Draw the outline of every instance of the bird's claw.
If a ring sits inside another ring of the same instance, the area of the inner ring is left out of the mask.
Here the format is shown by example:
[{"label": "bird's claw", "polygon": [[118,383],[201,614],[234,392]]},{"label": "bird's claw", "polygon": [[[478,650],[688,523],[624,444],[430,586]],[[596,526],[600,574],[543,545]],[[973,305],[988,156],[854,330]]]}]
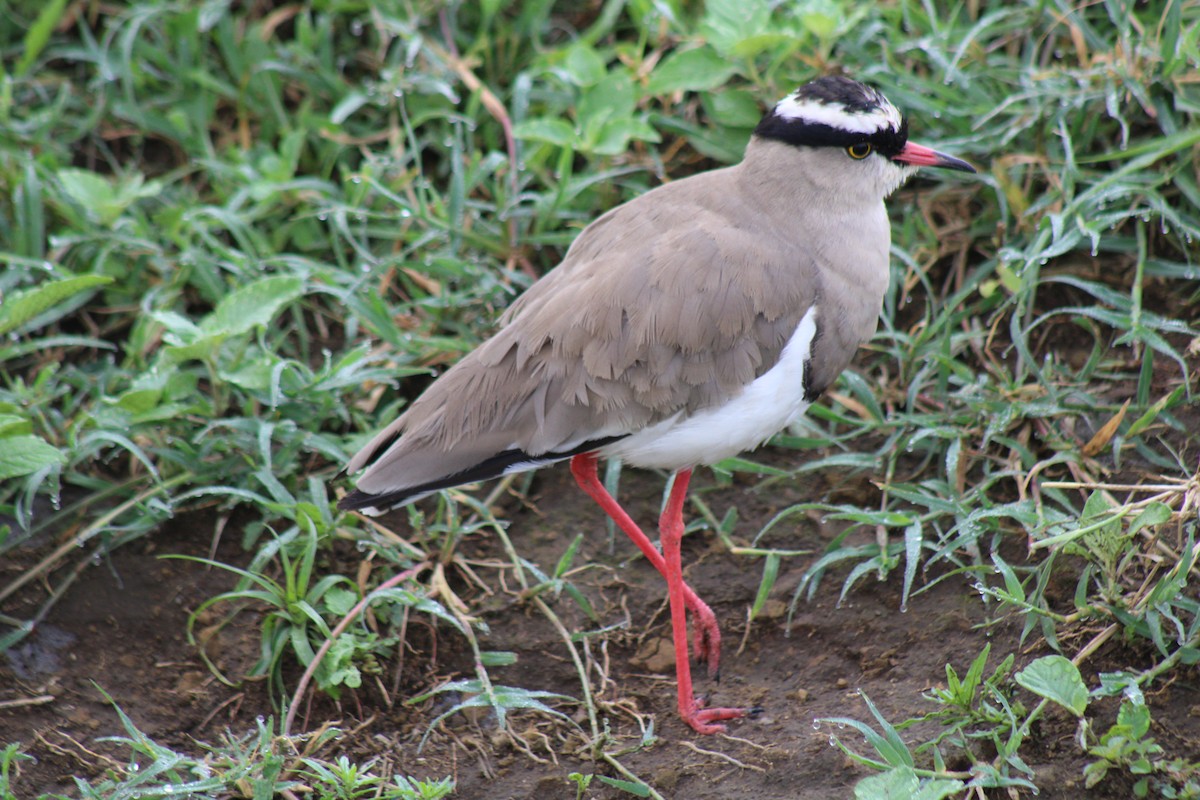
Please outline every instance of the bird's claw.
[{"label": "bird's claw", "polygon": [[720,724],[713,724],[727,720],[756,717],[764,711],[761,707],[741,708],[726,707],[706,708],[706,698],[694,698],[691,709],[681,710],[681,718],[699,733],[707,735],[726,732],[727,726]]},{"label": "bird's claw", "polygon": [[721,635],[715,615],[706,604],[699,607],[691,609],[693,614],[692,624],[693,628],[693,647],[696,658],[699,662],[706,665],[709,678],[719,682],[720,643]]}]

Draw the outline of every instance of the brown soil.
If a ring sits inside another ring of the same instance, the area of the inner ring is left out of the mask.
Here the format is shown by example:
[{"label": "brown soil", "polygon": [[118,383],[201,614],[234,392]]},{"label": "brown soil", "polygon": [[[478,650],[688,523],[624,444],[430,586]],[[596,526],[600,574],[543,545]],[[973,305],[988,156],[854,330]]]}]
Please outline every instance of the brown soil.
[{"label": "brown soil", "polygon": [[[831,733],[860,748],[862,737],[817,718],[846,716],[873,723],[860,690],[894,723],[935,709],[922,694],[944,683],[947,662],[961,673],[989,640],[993,647],[990,668],[1015,651],[1018,668],[1046,651],[1034,634],[1022,649],[1018,621],[983,627],[989,613],[963,576],[918,576],[919,590],[902,613],[900,572],[881,582],[867,577],[837,605],[844,572],[827,575],[812,603],[799,602],[788,634],[787,607],[808,558],[789,559],[761,618],[746,626],[761,574],[759,560],[731,555],[708,530],[689,534],[683,549],[687,578],[716,611],[724,635],[721,682],[711,682],[696,668],[697,688],[718,704],[763,706],[760,718],[731,723],[728,736],[698,737],[676,717],[663,581],[622,536],[609,544],[600,511],[576,490],[565,467],[540,472],[525,503],[505,500],[511,536],[521,556],[549,572],[577,533],[587,533],[575,564],[592,566],[571,576],[597,609],[600,625],[590,622],[568,595],[544,597],[572,632],[626,624],[587,640],[591,680],[617,749],[634,748],[640,737],[639,719],[652,725],[657,742],[620,759],[667,798],[844,798],[867,772],[830,745]],[[100,737],[126,735],[102,688],[147,735],[169,746],[197,753],[196,741],[216,742],[225,730],[241,736],[273,710],[261,682],[231,688],[216,680],[186,640],[187,612],[234,583],[234,575],[191,561],[161,559],[164,554],[210,555],[214,537],[211,518],[195,513],[87,568],[37,631],[0,664],[0,702],[29,702],[0,708],[0,743],[19,741],[38,762],[24,765],[15,786],[20,798],[44,791],[71,791],[73,776],[95,777],[103,754],[125,764],[129,750]],[[309,729],[334,721],[345,733],[320,755],[378,759],[375,770],[429,778],[453,776],[461,798],[575,798],[570,772],[616,775],[608,765],[562,754],[583,751],[587,722],[577,702],[551,702],[575,723],[530,712],[513,713],[508,734],[488,714],[452,716],[432,730],[423,749],[417,747],[433,719],[454,703],[444,695],[411,707],[401,702],[447,679],[472,677],[470,651],[460,634],[413,618],[402,663],[394,657],[354,695],[313,699],[301,712]],[[554,624],[511,590],[487,596],[451,569],[455,588],[488,625],[481,648],[518,653],[518,664],[489,670],[499,684],[581,697],[578,675]],[[759,492],[739,485],[713,490],[710,475],[700,474],[695,486],[719,518],[732,505],[739,507],[738,539],[747,540],[779,509],[808,498],[842,499],[875,491],[865,476],[835,476],[829,486],[815,476],[809,485],[777,484]],[[1128,798],[1129,787],[1116,781],[1085,793],[1074,721],[1052,710],[1022,754],[1038,776],[1041,798]],[[1175,754],[1200,753],[1200,683],[1193,672],[1152,692],[1153,734]],[[257,617],[246,612],[209,642],[208,654],[228,675],[243,675],[258,653]],[[461,551],[489,586],[517,586],[497,536],[469,537]],[[651,473],[626,472],[621,493],[635,519],[654,520],[663,481]],[[818,554],[835,531],[814,518],[779,531],[779,541]],[[1088,673],[1144,664],[1148,654],[1132,652],[1114,639],[1087,665]],[[5,584],[51,549],[48,543],[16,553],[0,574]],[[44,598],[40,589],[29,587],[3,611],[25,619]],[[213,553],[219,561],[246,563],[230,526]],[[630,797],[594,780],[585,798]],[[932,727],[904,731],[909,743],[922,742]],[[357,552],[347,547],[344,564],[352,575]]]}]

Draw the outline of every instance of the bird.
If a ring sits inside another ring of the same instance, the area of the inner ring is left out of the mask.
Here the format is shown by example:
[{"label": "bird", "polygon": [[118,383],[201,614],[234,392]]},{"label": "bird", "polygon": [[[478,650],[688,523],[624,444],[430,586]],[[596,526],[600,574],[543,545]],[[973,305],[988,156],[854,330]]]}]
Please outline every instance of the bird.
[{"label": "bird", "polygon": [[[694,695],[688,650],[687,613],[692,613],[695,657],[717,678],[721,636],[715,615],[682,576],[683,511],[693,470],[755,448],[797,420],[847,366],[859,345],[874,333],[889,280],[890,225],[884,199],[922,167],[976,172],[970,163],[908,140],[908,120],[878,89],[843,75],[824,75],[802,85],[767,110],[750,137],[742,162],[662,184],[602,214],[579,233],[558,265],[532,284],[501,316],[496,332],[437,378],[397,417],[351,458],[342,473],[360,474],[337,508],[376,515],[447,488],[568,461],[577,483],[620,527],[666,580],[676,665],[678,714],[698,734],[721,733],[729,720],[757,715],[758,708],[712,707]],[[604,487],[596,472],[599,458],[672,473],[656,546]]]}]

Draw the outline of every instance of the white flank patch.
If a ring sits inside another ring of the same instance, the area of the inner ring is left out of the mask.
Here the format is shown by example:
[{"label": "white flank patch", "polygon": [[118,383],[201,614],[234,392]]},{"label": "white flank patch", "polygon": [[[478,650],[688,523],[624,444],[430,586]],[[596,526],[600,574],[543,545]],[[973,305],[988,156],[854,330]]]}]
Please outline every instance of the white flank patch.
[{"label": "white flank patch", "polygon": [[604,457],[620,457],[627,465],[674,470],[698,464],[710,464],[756,447],[797,419],[809,405],[804,399],[804,371],[811,354],[811,345],[817,332],[815,305],[805,315],[785,346],[777,363],[724,405],[704,410],[687,417],[680,413],[641,430],[599,450]]},{"label": "white flank patch", "polygon": [[774,113],[788,119],[801,119],[807,122],[826,125],[836,129],[869,135],[887,127],[897,131],[901,125],[901,113],[885,99],[880,107],[868,112],[849,112],[837,104],[827,104],[811,99],[800,99],[793,94],[784,98],[775,106]]},{"label": "white flank patch", "polygon": [[551,458],[533,459],[526,461],[514,463],[506,468],[499,474],[506,475],[513,474],[540,468],[557,462],[565,459],[561,458]]},{"label": "white flank patch", "polygon": [[421,493],[410,497],[399,504],[385,507],[373,506],[369,506],[357,509],[357,511],[365,516],[372,517],[380,516],[396,508],[402,507],[418,501],[435,493],[431,491]]}]

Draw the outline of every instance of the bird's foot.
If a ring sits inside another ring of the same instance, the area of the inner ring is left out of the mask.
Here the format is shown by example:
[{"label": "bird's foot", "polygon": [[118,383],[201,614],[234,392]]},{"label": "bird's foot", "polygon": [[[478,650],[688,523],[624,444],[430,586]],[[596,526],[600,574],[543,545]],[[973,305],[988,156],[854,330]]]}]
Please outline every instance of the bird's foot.
[{"label": "bird's foot", "polygon": [[708,735],[725,732],[727,728],[724,724],[713,724],[727,720],[756,717],[764,711],[761,707],[739,708],[726,707],[706,708],[704,699],[695,698],[690,709],[681,710],[681,716],[697,733]]},{"label": "bird's foot", "polygon": [[719,668],[721,635],[715,615],[707,605],[700,601],[698,605],[692,608],[693,647],[695,656],[699,662],[706,665],[709,678],[715,680],[719,680]]}]

